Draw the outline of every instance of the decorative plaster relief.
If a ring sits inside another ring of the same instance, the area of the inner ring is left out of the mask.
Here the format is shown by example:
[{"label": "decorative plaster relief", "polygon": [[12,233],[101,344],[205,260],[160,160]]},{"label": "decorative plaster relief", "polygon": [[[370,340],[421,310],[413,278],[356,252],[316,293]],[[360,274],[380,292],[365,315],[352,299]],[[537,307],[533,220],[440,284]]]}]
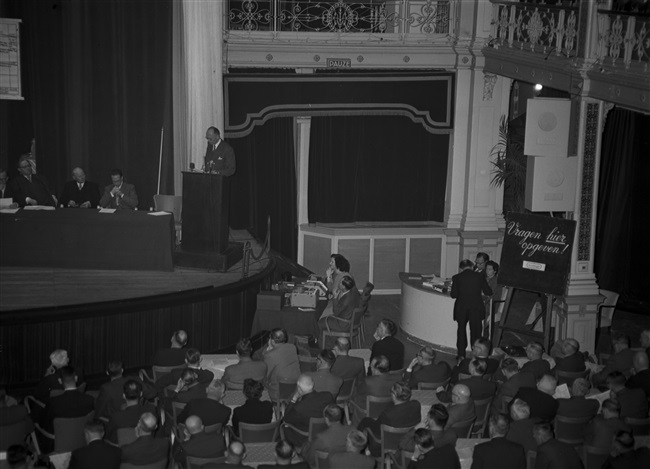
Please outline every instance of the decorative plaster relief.
[{"label": "decorative plaster relief", "polygon": [[498,79],[497,75],[484,73],[483,101],[492,101],[493,97],[493,91],[496,83]]}]

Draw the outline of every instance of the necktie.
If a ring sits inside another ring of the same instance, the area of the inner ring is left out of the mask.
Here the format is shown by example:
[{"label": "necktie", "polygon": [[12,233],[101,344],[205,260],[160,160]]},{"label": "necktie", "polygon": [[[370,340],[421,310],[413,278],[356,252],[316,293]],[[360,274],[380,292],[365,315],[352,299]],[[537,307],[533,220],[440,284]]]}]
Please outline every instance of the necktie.
[{"label": "necktie", "polygon": [[80,191],[81,189],[82,191],[83,185],[82,183],[78,183],[78,187]]}]

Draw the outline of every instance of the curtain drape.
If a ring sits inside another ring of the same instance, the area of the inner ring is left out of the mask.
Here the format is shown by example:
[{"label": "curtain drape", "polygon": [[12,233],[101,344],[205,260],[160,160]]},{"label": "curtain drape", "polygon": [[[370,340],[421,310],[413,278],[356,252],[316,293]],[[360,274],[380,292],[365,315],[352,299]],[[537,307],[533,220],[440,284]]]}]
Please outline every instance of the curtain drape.
[{"label": "curtain drape", "polygon": [[619,292],[625,300],[650,302],[650,273],[647,260],[647,224],[650,217],[650,198],[647,185],[650,174],[650,138],[648,130],[650,126],[650,116],[644,115],[623,109],[614,109],[608,113],[602,141],[595,252],[595,271],[600,288]]},{"label": "curtain drape", "polygon": [[230,210],[230,224],[233,229],[247,229],[260,241],[265,239],[267,232],[267,221],[270,216],[271,230],[271,248],[296,261],[297,247],[297,187],[294,154],[294,132],[293,117],[271,119],[261,126],[257,126],[248,136],[227,141],[233,146],[237,160],[237,170],[231,181]]},{"label": "curtain drape", "polygon": [[449,134],[432,134],[406,117],[396,116],[338,116],[334,117],[313,117],[311,125],[309,175],[309,222],[333,223],[366,221],[384,222],[401,221],[443,221],[449,151]]}]

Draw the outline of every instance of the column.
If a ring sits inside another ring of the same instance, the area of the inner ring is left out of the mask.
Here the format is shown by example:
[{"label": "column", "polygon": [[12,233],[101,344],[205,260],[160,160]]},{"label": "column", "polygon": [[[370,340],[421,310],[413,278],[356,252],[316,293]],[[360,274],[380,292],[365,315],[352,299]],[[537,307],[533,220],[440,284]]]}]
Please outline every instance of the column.
[{"label": "column", "polygon": [[296,174],[298,179],[297,184],[297,218],[299,231],[297,257],[298,263],[302,264],[304,260],[304,238],[301,225],[309,223],[308,214],[308,186],[309,164],[309,150],[310,140],[311,116],[295,117],[296,127],[296,161],[297,159]]}]

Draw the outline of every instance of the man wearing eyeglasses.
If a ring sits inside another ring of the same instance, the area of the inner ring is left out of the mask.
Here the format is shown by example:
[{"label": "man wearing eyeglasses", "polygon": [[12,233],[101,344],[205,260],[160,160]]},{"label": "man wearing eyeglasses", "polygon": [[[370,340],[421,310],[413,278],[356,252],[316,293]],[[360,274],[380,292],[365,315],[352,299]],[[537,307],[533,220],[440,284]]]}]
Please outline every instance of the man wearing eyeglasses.
[{"label": "man wearing eyeglasses", "polygon": [[11,181],[11,188],[14,194],[13,196],[14,200],[19,206],[23,207],[30,205],[56,206],[56,199],[51,193],[45,180],[35,174],[32,165],[27,156],[23,156],[18,161],[17,167],[19,176]]}]

